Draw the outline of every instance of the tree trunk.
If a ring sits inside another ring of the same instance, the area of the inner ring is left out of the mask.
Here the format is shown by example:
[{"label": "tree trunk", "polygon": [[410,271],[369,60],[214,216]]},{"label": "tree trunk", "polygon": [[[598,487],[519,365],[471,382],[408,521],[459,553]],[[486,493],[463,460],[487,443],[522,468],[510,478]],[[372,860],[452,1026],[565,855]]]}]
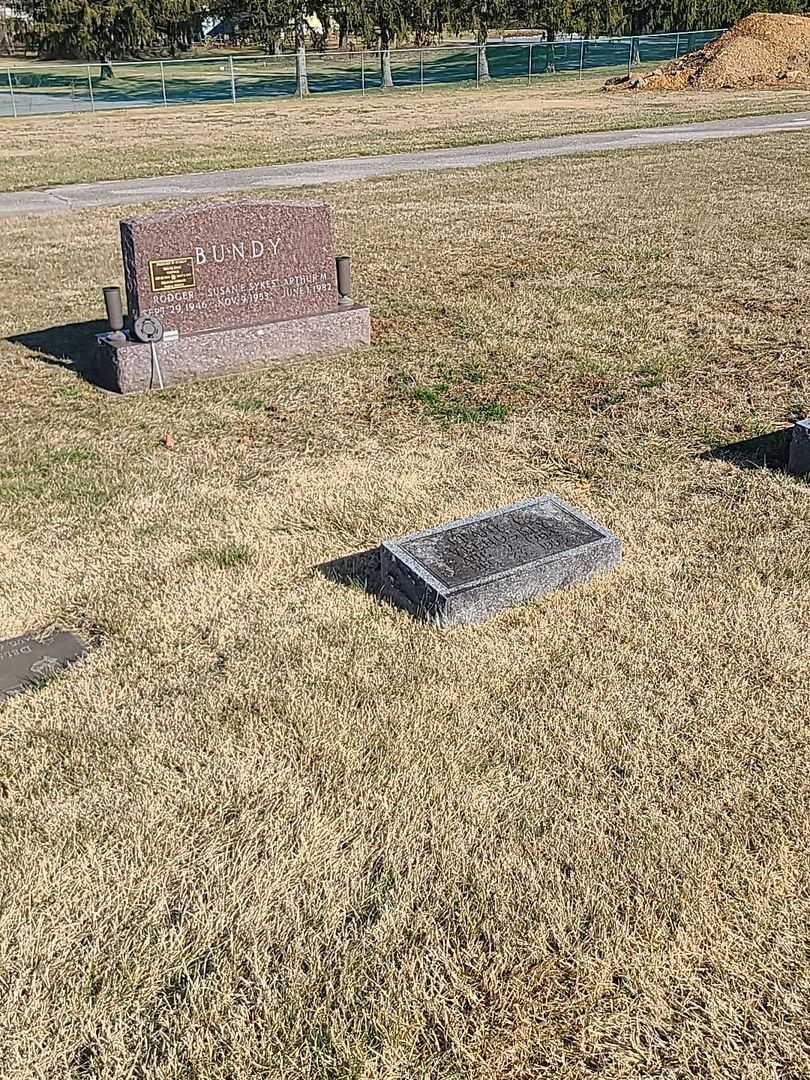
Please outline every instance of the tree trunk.
[{"label": "tree trunk", "polygon": [[387,34],[380,36],[380,41],[381,51],[380,55],[381,75],[381,86],[383,90],[392,89],[394,85],[391,66],[390,45],[390,39]]},{"label": "tree trunk", "polygon": [[309,94],[307,71],[307,66],[305,42],[305,25],[303,17],[299,16],[296,20],[295,31],[296,59],[296,95],[302,98]]},{"label": "tree trunk", "polygon": [[549,73],[556,73],[554,53],[554,43],[556,36],[556,30],[548,26],[546,31],[547,35],[546,58],[546,71]]},{"label": "tree trunk", "polygon": [[282,55],[283,47],[283,36],[277,33],[273,38],[271,51],[273,56],[278,56]]},{"label": "tree trunk", "polygon": [[488,81],[490,77],[486,45],[488,34],[487,28],[480,28],[478,34],[478,81]]},{"label": "tree trunk", "polygon": [[11,56],[13,50],[11,36],[8,30],[5,8],[0,8],[0,52],[6,53]]},{"label": "tree trunk", "polygon": [[338,47],[340,51],[346,51],[348,48],[349,22],[345,12],[340,12],[338,16],[339,38]]}]

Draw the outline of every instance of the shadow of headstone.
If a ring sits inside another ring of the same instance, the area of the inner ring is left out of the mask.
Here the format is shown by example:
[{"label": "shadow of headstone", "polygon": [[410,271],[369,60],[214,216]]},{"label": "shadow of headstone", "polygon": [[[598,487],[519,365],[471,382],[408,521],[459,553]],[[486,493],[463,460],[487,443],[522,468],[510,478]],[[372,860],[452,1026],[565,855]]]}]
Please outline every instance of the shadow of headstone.
[{"label": "shadow of headstone", "polygon": [[725,461],[744,469],[758,469],[763,468],[779,472],[786,472],[793,429],[791,426],[775,431],[703,452],[699,456],[700,460],[709,461],[718,460]]},{"label": "shadow of headstone", "polygon": [[74,372],[87,381],[97,383],[97,352],[96,335],[105,332],[110,328],[105,320],[92,320],[83,322],[61,325],[11,336],[6,339],[9,343],[25,347],[33,354],[33,358],[43,363],[64,368]]},{"label": "shadow of headstone", "polygon": [[318,574],[330,581],[347,587],[358,588],[381,603],[404,613],[417,622],[421,621],[417,613],[400,603],[384,586],[381,569],[381,548],[377,547],[341,557],[312,567],[313,572]]},{"label": "shadow of headstone", "polygon": [[313,567],[314,571],[330,581],[345,585],[359,587],[371,595],[383,599],[380,553],[380,548],[376,547],[357,553],[350,554]]}]

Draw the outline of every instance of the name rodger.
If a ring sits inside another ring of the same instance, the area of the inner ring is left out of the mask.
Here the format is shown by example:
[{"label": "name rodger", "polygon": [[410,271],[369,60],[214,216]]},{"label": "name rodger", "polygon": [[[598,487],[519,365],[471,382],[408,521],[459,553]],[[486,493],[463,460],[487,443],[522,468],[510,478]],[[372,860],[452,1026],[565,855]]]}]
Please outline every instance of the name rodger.
[{"label": "name rodger", "polygon": [[281,238],[254,239],[227,244],[223,243],[212,243],[208,247],[196,246],[194,250],[195,254],[196,265],[202,265],[208,262],[209,258],[216,263],[222,263],[229,259],[235,261],[250,259],[258,259],[264,256],[266,248],[271,249],[273,257],[277,256]]}]

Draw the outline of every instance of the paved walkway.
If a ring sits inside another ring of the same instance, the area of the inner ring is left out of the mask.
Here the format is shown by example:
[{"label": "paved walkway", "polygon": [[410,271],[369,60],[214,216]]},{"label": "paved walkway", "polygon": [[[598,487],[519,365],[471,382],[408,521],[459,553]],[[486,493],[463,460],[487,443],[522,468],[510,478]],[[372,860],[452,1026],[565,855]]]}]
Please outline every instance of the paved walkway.
[{"label": "paved walkway", "polygon": [[204,197],[222,193],[328,184],[428,170],[469,168],[507,162],[603,151],[634,149],[676,143],[687,143],[769,133],[810,129],[810,112],[707,121],[662,127],[550,137],[541,139],[387,155],[344,158],[152,178],[70,185],[37,191],[0,193],[0,217],[57,212],[86,208]]}]

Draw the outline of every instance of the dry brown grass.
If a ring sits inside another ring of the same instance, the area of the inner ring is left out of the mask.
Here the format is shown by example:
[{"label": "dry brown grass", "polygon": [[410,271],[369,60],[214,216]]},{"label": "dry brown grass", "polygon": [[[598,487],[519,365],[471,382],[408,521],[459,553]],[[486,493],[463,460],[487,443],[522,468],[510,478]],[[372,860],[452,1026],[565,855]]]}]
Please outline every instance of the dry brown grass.
[{"label": "dry brown grass", "polygon": [[437,89],[423,92],[404,90],[391,95],[325,95],[302,102],[294,99],[239,105],[138,110],[0,121],[0,189],[13,190],[76,182],[193,172],[353,155],[397,152],[686,121],[807,109],[810,105],[810,91],[722,91],[674,96],[670,93],[618,96],[601,93],[602,77],[577,82],[568,78],[534,83],[531,87],[493,85],[483,90]]},{"label": "dry brown grass", "polygon": [[[334,1078],[795,1078],[807,1076],[808,602],[810,515],[807,486],[779,473],[695,458],[705,448],[775,428],[810,410],[807,137],[794,135],[376,181],[332,191],[340,246],[354,253],[358,294],[372,302],[377,329],[372,350],[129,400],[105,396],[20,345],[0,345],[0,637],[53,621],[100,629],[106,642],[89,663],[8,704],[1,714],[0,1071],[7,1080]],[[393,535],[550,489],[580,505],[625,538],[625,564],[616,574],[474,627],[438,633],[364,594],[312,575],[313,565]],[[99,314],[98,287],[118,273],[114,211],[1,222],[2,336]]]}]

